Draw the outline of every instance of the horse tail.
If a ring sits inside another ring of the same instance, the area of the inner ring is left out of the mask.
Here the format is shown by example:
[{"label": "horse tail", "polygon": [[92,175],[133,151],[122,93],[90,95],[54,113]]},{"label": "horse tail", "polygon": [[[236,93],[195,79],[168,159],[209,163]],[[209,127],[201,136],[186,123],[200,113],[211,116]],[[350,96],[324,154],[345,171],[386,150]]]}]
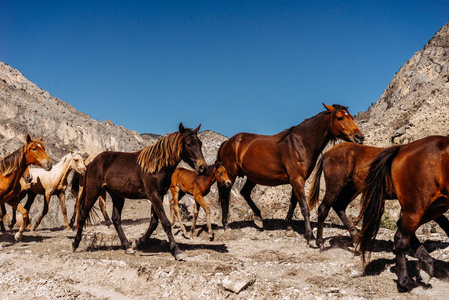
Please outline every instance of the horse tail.
[{"label": "horse tail", "polygon": [[[81,177],[83,181],[82,190],[81,194],[78,195],[77,202],[77,216],[78,214],[76,225],[78,229],[79,227],[79,223],[82,218],[84,221],[83,225],[84,227],[92,225],[97,218],[99,218],[99,215],[96,208],[90,209],[86,212],[85,212],[84,208],[86,200],[86,196],[87,184],[86,186],[87,179],[87,175],[89,168],[90,164],[89,166],[88,164],[86,172],[84,176],[79,176]],[[93,212],[93,217],[91,213],[91,212]]]},{"label": "horse tail", "polygon": [[71,188],[71,192],[72,196],[76,199],[78,199],[79,193],[79,187],[80,177],[81,177],[80,173],[76,172],[74,172],[72,179]]},{"label": "horse tail", "polygon": [[394,146],[386,149],[379,154],[370,165],[368,173],[364,181],[362,191],[363,195],[361,201],[361,209],[357,221],[363,219],[362,229],[354,239],[360,250],[362,255],[362,260],[364,264],[366,262],[365,257],[366,252],[371,249],[380,226],[380,222],[384,211],[385,196],[387,195],[387,192],[393,185],[391,178],[391,166],[394,159],[399,152],[402,146]]},{"label": "horse tail", "polygon": [[325,154],[323,154],[319,160],[315,169],[314,175],[313,176],[312,181],[307,200],[309,208],[309,211],[315,208],[319,201],[320,186],[320,182],[321,176],[323,169],[323,163],[325,158]]},{"label": "horse tail", "polygon": [[216,161],[221,162],[220,153],[224,145],[227,141],[225,141],[221,143],[218,149],[217,153],[217,157]]}]

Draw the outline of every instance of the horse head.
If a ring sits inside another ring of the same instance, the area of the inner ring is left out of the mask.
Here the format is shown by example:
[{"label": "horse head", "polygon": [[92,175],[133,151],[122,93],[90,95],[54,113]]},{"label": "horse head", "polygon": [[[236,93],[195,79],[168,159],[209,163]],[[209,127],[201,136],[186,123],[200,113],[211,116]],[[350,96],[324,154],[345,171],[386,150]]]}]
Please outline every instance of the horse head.
[{"label": "horse head", "polygon": [[230,188],[232,185],[230,178],[229,178],[227,170],[224,165],[220,162],[216,161],[214,167],[214,172],[215,180],[219,183],[223,185],[228,188]]},{"label": "horse head", "polygon": [[33,164],[43,168],[47,171],[50,171],[52,168],[52,163],[49,157],[45,151],[45,146],[42,141],[42,137],[38,140],[33,140],[28,133],[26,137],[25,152],[25,159],[28,164]]},{"label": "horse head", "polygon": [[197,136],[197,132],[199,131],[201,124],[196,128],[192,130],[184,127],[181,122],[179,126],[179,131],[183,137],[182,143],[183,145],[180,154],[181,159],[187,163],[199,174],[204,174],[207,168],[207,164],[206,163],[201,149],[202,143]]},{"label": "horse head", "polygon": [[337,105],[330,106],[323,103],[324,106],[331,115],[330,118],[330,131],[333,136],[340,138],[346,141],[355,143],[359,144],[363,144],[364,136],[358,127],[355,123],[352,115],[348,112],[347,108],[343,106]]},{"label": "horse head", "polygon": [[79,152],[75,153],[71,152],[71,158],[70,167],[78,173],[79,173],[82,175],[84,175],[87,169],[83,158]]}]

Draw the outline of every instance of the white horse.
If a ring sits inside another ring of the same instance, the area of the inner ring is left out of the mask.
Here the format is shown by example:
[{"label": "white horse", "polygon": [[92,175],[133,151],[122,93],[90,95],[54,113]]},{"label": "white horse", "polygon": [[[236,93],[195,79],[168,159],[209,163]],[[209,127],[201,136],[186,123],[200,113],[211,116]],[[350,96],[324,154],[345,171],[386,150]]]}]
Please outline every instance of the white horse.
[{"label": "white horse", "polygon": [[[27,202],[24,207],[29,211],[32,204],[37,194],[44,195],[45,198],[43,210],[41,216],[36,221],[31,230],[35,230],[41,222],[44,216],[47,214],[49,202],[52,195],[56,195],[58,196],[61,208],[64,218],[65,227],[69,230],[71,230],[67,216],[67,211],[65,203],[65,192],[68,185],[67,177],[72,169],[79,173],[83,174],[86,172],[86,168],[83,157],[78,153],[74,153],[72,152],[66,155],[55,165],[53,167],[51,171],[46,171],[42,169],[35,168],[29,169],[32,176],[32,183],[27,183],[22,178],[21,181],[22,191],[19,196],[20,200],[22,200],[26,194],[28,197]],[[13,212],[13,219],[10,226],[12,228],[16,222],[15,217],[15,212]]]}]

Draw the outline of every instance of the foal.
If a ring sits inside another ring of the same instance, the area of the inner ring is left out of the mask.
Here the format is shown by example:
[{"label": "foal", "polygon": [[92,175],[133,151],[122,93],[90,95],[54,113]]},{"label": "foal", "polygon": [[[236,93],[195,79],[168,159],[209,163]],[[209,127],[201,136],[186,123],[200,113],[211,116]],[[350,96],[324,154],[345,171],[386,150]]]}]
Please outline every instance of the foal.
[{"label": "foal", "polygon": [[224,186],[229,187],[231,183],[226,169],[221,162],[216,161],[214,165],[208,166],[208,167],[204,175],[198,175],[193,171],[182,168],[178,168],[172,173],[170,189],[172,196],[170,203],[171,218],[170,220],[172,227],[174,223],[174,214],[175,212],[184,236],[187,237],[187,232],[182,222],[182,219],[179,212],[178,201],[187,193],[193,196],[195,201],[191,231],[192,238],[194,237],[195,227],[200,205],[205,210],[207,217],[207,227],[210,240],[213,240],[213,234],[211,226],[210,213],[210,207],[204,199],[203,196],[208,194],[213,183],[217,181]]}]

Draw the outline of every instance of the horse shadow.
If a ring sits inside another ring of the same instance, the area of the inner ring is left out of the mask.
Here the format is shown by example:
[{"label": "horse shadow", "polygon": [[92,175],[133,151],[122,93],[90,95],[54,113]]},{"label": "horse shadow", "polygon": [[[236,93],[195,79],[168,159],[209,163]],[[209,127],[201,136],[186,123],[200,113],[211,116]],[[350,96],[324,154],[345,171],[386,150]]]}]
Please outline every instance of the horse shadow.
[{"label": "horse shadow", "polygon": [[[397,274],[397,268],[395,262],[395,258],[392,259],[380,258],[370,261],[365,267],[362,276],[373,276],[380,275],[381,273],[389,268],[391,272]],[[449,282],[449,263],[432,257],[434,269],[433,277],[446,282]],[[410,277],[415,279],[417,283],[425,289],[431,286],[422,282],[421,281],[419,261],[409,259],[407,262],[407,270]],[[429,240],[422,243],[429,254],[438,249],[444,249],[448,247],[449,243],[443,242],[429,241]],[[376,241],[373,246],[374,251],[393,251],[393,242],[387,241]],[[415,253],[410,249],[406,252],[410,257],[415,257]]]},{"label": "horse shadow", "polygon": [[[200,243],[196,244],[186,243],[178,243],[177,244],[181,251],[205,250],[210,250],[219,253],[229,253],[227,246],[224,244],[210,244]],[[140,246],[138,250],[144,253],[154,253],[165,252],[170,251],[168,241],[164,240],[160,240],[155,238],[150,238],[146,243]]]},{"label": "horse shadow", "polygon": [[36,242],[44,242],[42,241],[52,238],[50,237],[37,236],[23,235],[21,241],[17,242],[15,239],[15,233],[16,232],[12,231],[11,232],[0,234],[0,243],[2,243],[2,247],[9,247],[19,243],[24,244]]},{"label": "horse shadow", "polygon": [[[286,230],[286,224],[284,219],[263,219],[264,228],[260,228],[256,226],[253,220],[235,221],[228,224],[229,228],[231,229],[254,228],[258,229],[261,231],[271,231]],[[292,220],[291,224],[295,232],[301,235],[305,235],[305,224],[303,220]],[[317,222],[311,222],[311,227],[317,226]],[[215,225],[218,229],[222,229],[224,227]]]}]

